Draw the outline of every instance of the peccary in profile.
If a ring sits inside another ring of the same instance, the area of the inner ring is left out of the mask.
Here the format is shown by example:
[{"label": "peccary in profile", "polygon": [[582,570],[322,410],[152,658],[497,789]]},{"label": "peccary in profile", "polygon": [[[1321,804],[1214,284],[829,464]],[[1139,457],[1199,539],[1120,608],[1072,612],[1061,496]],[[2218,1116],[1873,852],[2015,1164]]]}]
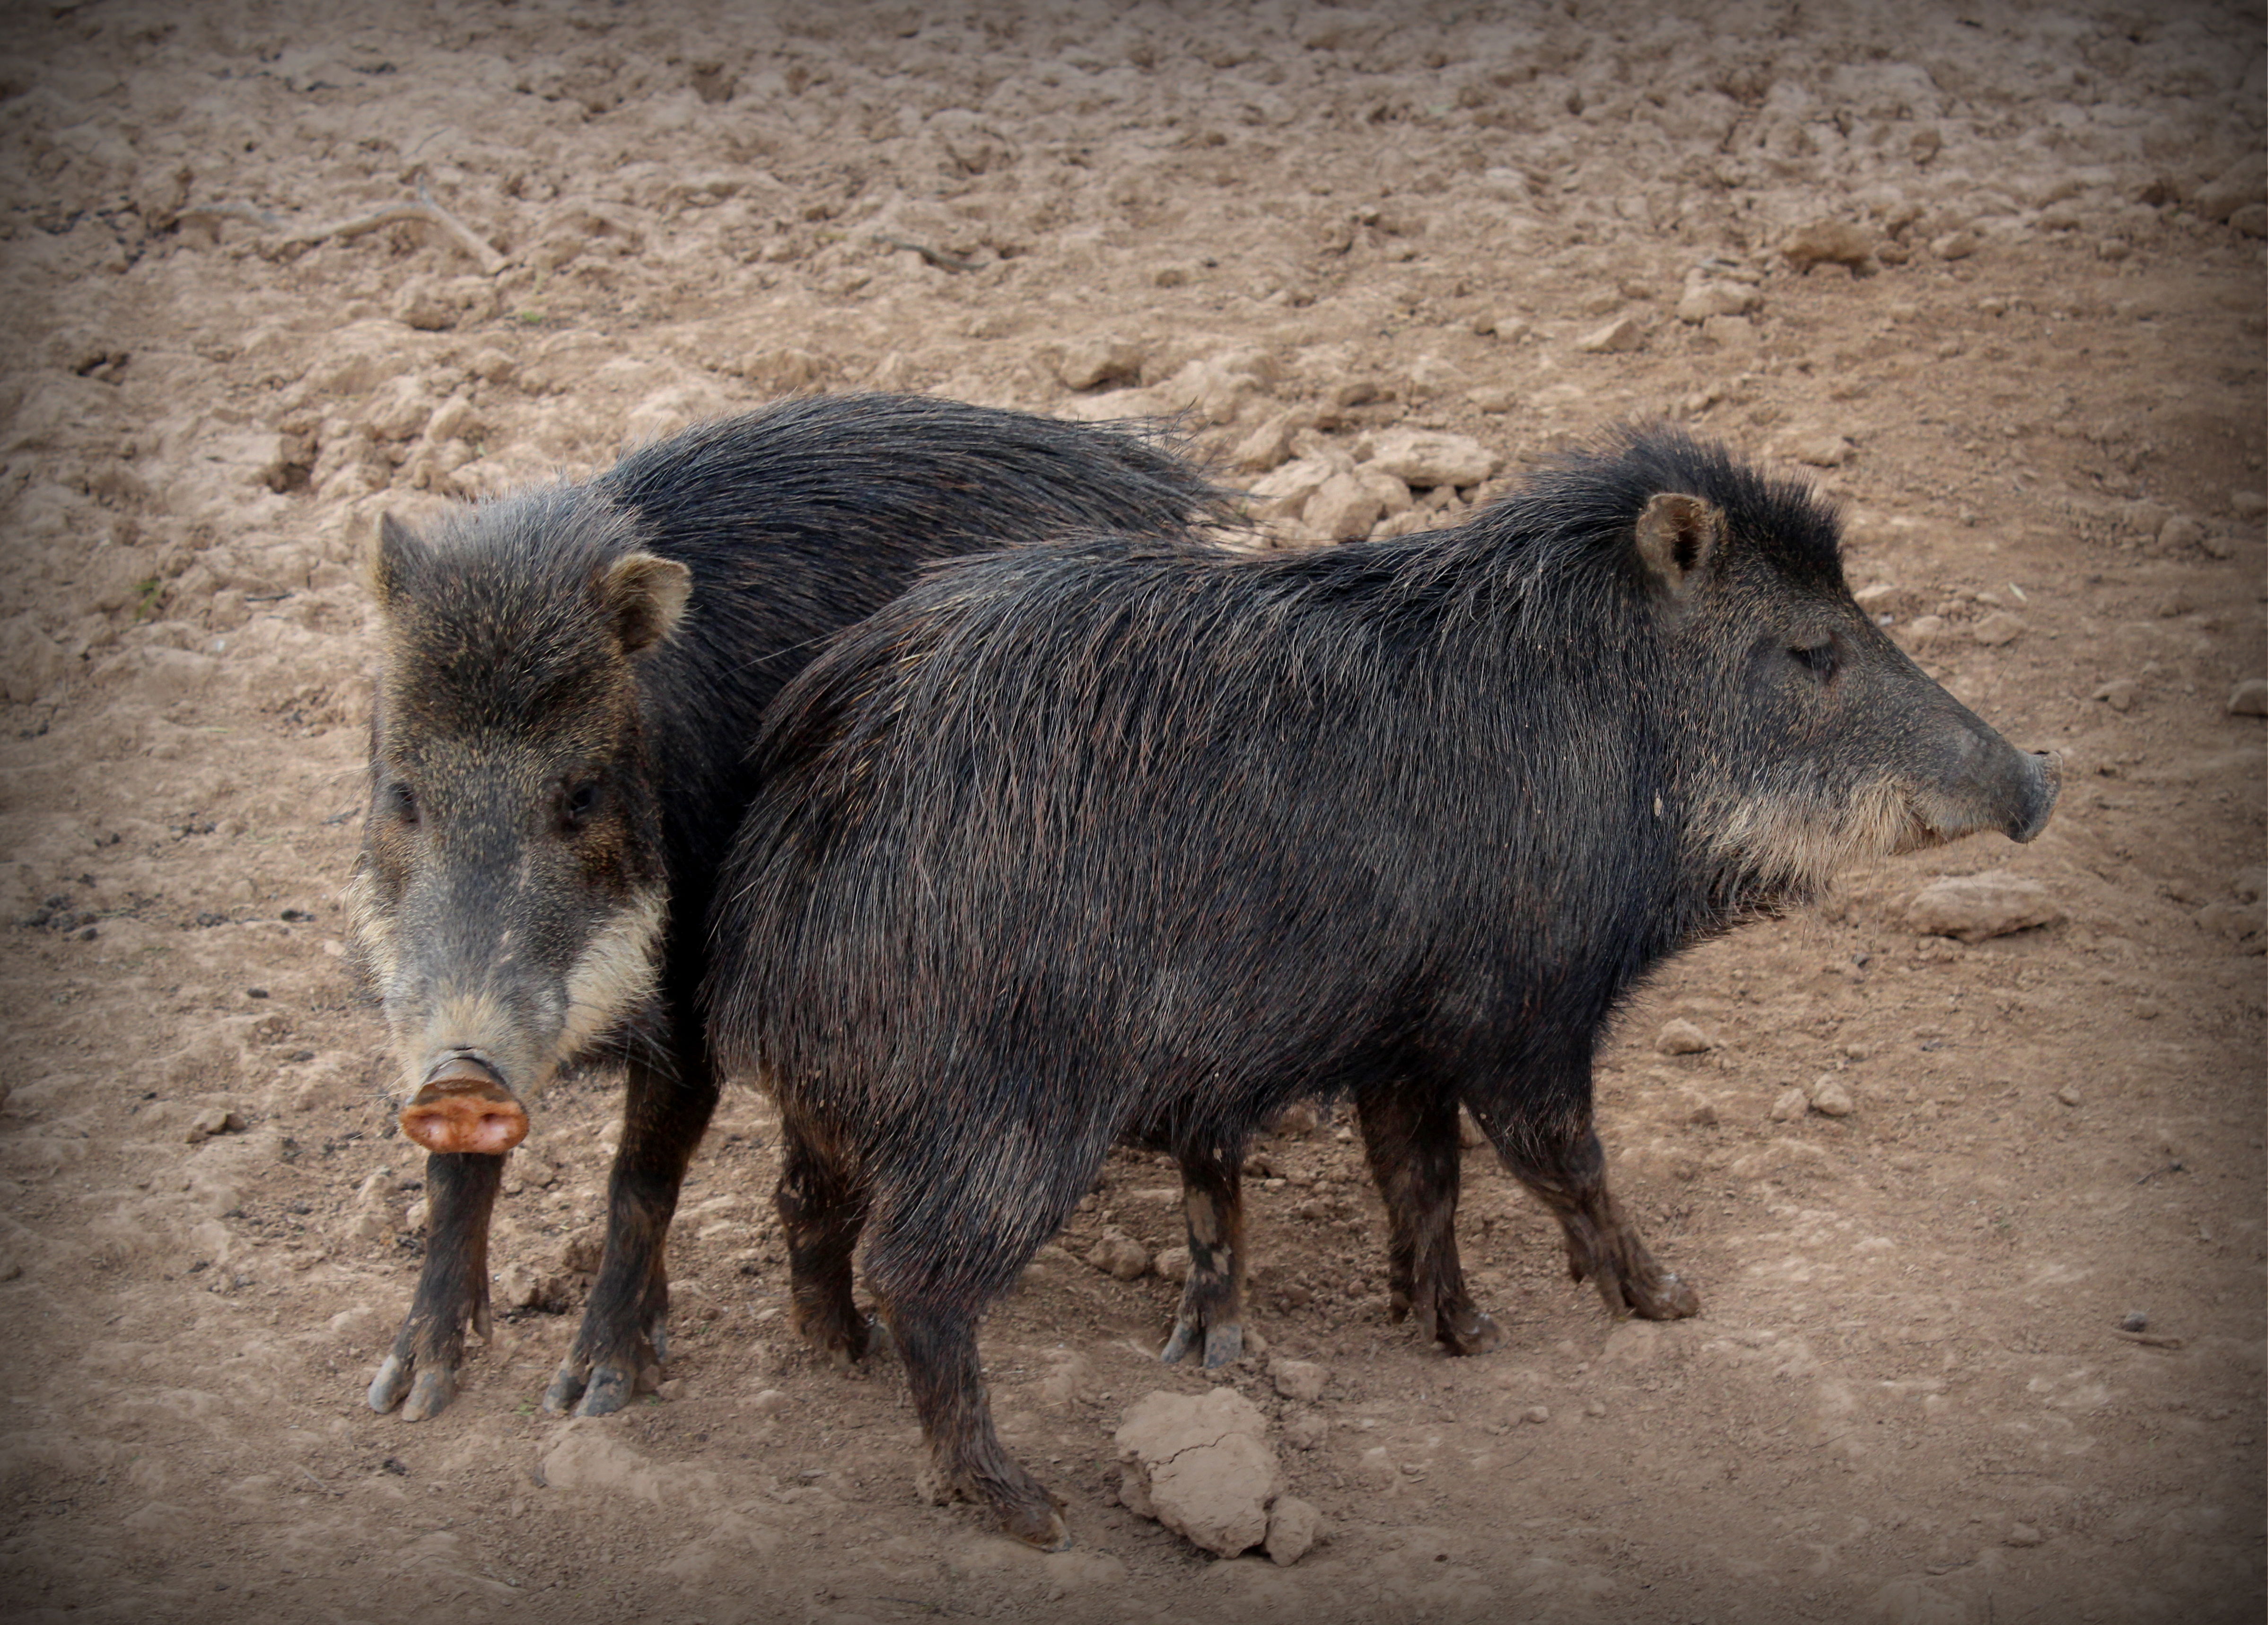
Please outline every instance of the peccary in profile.
[{"label": "peccary in profile", "polygon": [[1592,1054],[1609,1015],[1650,968],[1690,943],[1812,891],[1836,866],[1991,830],[2029,840],[2055,801],[2055,763],[2014,749],[1917,668],[1851,599],[1832,516],[1808,496],[1672,432],[1636,433],[1549,469],[1457,530],[1276,557],[1110,536],[946,566],[838,639],[779,697],[758,753],[762,783],[722,879],[708,1001],[719,1058],[776,1093],[786,1128],[779,1208],[791,1240],[796,1322],[821,1347],[855,1358],[867,1335],[852,1298],[852,1247],[905,1362],[941,1488],[990,1505],[1011,1532],[1044,1547],[1068,1538],[1049,1494],[999,1445],[975,1346],[977,1319],[1071,1212],[1116,1141],[1168,1149],[1182,1162],[1193,1267],[1166,1354],[1231,1359],[1241,1345],[1238,1168],[1252,1134],[1295,1098],[1351,1094],[1389,1216],[1392,1300],[1455,1354],[1487,1349],[1499,1334],[1465,1289],[1454,1237],[1461,1103],[1563,1226],[1570,1266],[1619,1313],[1690,1315],[1697,1295],[1653,1258],[1611,1199],[1593,1124]]}]

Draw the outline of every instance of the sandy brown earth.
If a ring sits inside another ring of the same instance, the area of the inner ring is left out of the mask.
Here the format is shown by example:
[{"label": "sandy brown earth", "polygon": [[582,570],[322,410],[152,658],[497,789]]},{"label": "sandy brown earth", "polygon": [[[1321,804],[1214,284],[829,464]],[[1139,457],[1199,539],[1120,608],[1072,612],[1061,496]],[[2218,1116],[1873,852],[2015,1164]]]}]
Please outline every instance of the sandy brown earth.
[{"label": "sandy brown earth", "polygon": [[[9,1620],[880,1621],[968,1616],[1108,1621],[2257,1621],[2263,1607],[2263,717],[2235,691],[2264,673],[2264,17],[2256,4],[1286,5],[379,4],[107,4],[11,5],[0,32],[0,535],[4,535],[0,1314],[7,1347],[0,1607]],[[1815,477],[1849,513],[1852,580],[1930,670],[2019,742],[2065,753],[2062,808],[2036,846],[1980,840],[1857,874],[1828,905],[1710,946],[1662,977],[1603,1057],[1601,1110],[1623,1197],[1707,1305],[1694,1321],[1616,1326],[1561,1273],[1554,1225],[1479,1151],[1468,1170],[1467,1254],[1507,1347],[1451,1363],[1385,1318],[1379,1209],[1342,1124],[1275,1139],[1254,1184],[1257,1328],[1329,1377],[1312,1404],[1278,1396],[1263,1357],[1226,1374],[1269,1414],[1285,1490],[1322,1510],[1324,1538],[1294,1566],[1212,1558],[1118,1505],[1112,1429],[1138,1397],[1209,1385],[1152,1361],[1176,1289],[1085,1263],[1105,1225],[1155,1251],[1175,1241],[1169,1166],[1130,1154],[986,1330],[1006,1437],[1067,1497],[1077,1547],[1043,1558],[913,1494],[919,1438],[895,1367],[842,1378],[785,1334],[768,1106],[736,1092],[696,1163],[672,1248],[678,1329],[665,1388],[615,1418],[563,1425],[534,1407],[579,1311],[616,1112],[616,1081],[593,1073],[549,1092],[499,1209],[498,1294],[517,1304],[443,1417],[410,1426],[361,1400],[418,1267],[418,1173],[379,1100],[379,1027],[342,974],[337,891],[357,842],[370,618],[353,565],[377,519],[607,463],[626,444],[790,390],[908,388],[1092,417],[1180,408],[1240,481],[1274,474],[1279,543],[1455,515],[1536,455],[1618,417],[1668,417]],[[1396,426],[1472,436],[1503,461],[1481,484],[1302,500],[1297,467],[1352,468]],[[1918,931],[1908,905],[1934,877],[2028,878],[2051,922],[1969,944]],[[425,196],[447,213],[351,229]],[[1673,1018],[1713,1047],[1664,1053]]]}]

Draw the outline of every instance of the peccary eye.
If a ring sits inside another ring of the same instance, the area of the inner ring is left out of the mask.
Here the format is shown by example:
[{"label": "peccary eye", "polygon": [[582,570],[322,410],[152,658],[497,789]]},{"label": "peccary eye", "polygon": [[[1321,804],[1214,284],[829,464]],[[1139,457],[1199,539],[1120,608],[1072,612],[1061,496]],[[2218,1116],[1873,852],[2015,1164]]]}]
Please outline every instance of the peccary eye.
[{"label": "peccary eye", "polygon": [[561,803],[563,821],[569,829],[580,827],[596,809],[601,798],[601,787],[600,781],[593,779],[567,787]]},{"label": "peccary eye", "polygon": [[392,814],[401,823],[414,824],[418,821],[419,810],[415,793],[406,782],[396,781],[390,788],[389,799]]},{"label": "peccary eye", "polygon": [[1808,669],[1822,676],[1831,676],[1837,666],[1836,650],[1832,640],[1813,646],[1791,647],[1789,653],[1792,658]]}]

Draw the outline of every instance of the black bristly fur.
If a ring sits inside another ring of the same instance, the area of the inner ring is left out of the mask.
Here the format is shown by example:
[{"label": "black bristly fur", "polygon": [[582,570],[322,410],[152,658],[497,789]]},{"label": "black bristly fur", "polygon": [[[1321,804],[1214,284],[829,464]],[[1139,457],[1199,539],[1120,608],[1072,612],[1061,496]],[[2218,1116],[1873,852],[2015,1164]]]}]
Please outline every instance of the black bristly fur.
[{"label": "black bristly fur", "polygon": [[[387,666],[373,727],[373,806],[357,883],[365,964],[482,954],[490,904],[526,916],[482,963],[496,1008],[540,1009],[546,990],[524,991],[506,964],[568,962],[621,900],[666,889],[667,916],[651,1003],[592,1042],[629,1062],[625,1127],[611,1178],[607,1249],[578,1337],[546,1402],[597,1414],[627,1402],[641,1368],[663,1357],[664,1240],[685,1166],[716,1103],[718,1081],[695,1009],[716,866],[762,773],[748,752],[764,707],[832,633],[898,593],[925,563],[1099,527],[1164,534],[1222,517],[1226,499],[1154,431],[1140,425],[1080,425],[932,398],[852,395],[792,400],[635,450],[596,479],[526,491],[446,513],[423,538],[390,527],[376,577],[387,617]],[[496,1158],[435,1153],[435,1248],[371,1404],[428,1416],[449,1402],[467,1321],[486,1322],[486,1270],[479,1266]],[[593,594],[608,568],[642,552],[690,570],[691,595],[672,635],[631,656]],[[417,820],[429,787],[479,816],[477,871],[438,883],[428,873],[471,843],[434,844]]]},{"label": "black bristly fur", "polygon": [[[1455,1353],[1487,1348],[1498,1333],[1465,1293],[1453,1237],[1460,1103],[1564,1224],[1571,1265],[1619,1311],[1669,1318],[1698,1306],[1616,1213],[1591,1121],[1591,1052],[1616,1003],[1665,955],[1808,884],[1811,868],[1739,833],[1752,794],[1794,760],[1822,801],[1885,773],[1819,724],[1837,699],[1786,652],[1831,631],[1900,684],[1902,661],[1849,599],[1832,516],[1800,487],[1773,482],[1679,433],[1650,431],[1558,463],[1457,530],[1280,557],[1106,536],[944,567],[841,638],[780,696],[758,756],[765,783],[725,868],[708,998],[718,1053],[777,1093],[799,1193],[797,1225],[828,1241],[796,1259],[799,1324],[852,1357],[849,1254],[864,1223],[866,1278],[904,1350],[943,1484],[991,1504],[1012,1531],[1044,1544],[1063,1533],[1043,1489],[998,1448],[975,1378],[974,1322],[1067,1217],[1116,1141],[1168,1149],[1183,1162],[1194,1267],[1167,1358],[1199,1346],[1215,1364],[1240,1348],[1235,1171],[1249,1137],[1292,1099],[1351,1093],[1388,1206],[1393,1302]],[[1670,492],[1671,512],[1722,515],[1722,547],[1680,534],[1668,592],[1632,547],[1641,521]]]}]

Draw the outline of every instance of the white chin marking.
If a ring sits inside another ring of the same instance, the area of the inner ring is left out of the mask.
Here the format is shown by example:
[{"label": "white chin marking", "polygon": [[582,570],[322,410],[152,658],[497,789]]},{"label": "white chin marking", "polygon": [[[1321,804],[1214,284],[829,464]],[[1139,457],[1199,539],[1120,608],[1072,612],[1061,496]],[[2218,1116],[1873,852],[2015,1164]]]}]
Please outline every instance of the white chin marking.
[{"label": "white chin marking", "polygon": [[1845,801],[1830,804],[1802,792],[1767,793],[1734,801],[1719,815],[1704,814],[1696,823],[1712,861],[1756,875],[1770,891],[1807,894],[1822,888],[1837,871],[1853,863],[1892,855],[1927,843],[1908,793],[1893,781],[1883,779],[1860,787]]},{"label": "white chin marking", "polygon": [[658,981],[656,958],[666,916],[666,896],[659,889],[637,895],[594,934],[568,973],[565,985],[566,1010],[553,1056],[555,1064],[570,1060],[621,1025],[652,998]]}]

